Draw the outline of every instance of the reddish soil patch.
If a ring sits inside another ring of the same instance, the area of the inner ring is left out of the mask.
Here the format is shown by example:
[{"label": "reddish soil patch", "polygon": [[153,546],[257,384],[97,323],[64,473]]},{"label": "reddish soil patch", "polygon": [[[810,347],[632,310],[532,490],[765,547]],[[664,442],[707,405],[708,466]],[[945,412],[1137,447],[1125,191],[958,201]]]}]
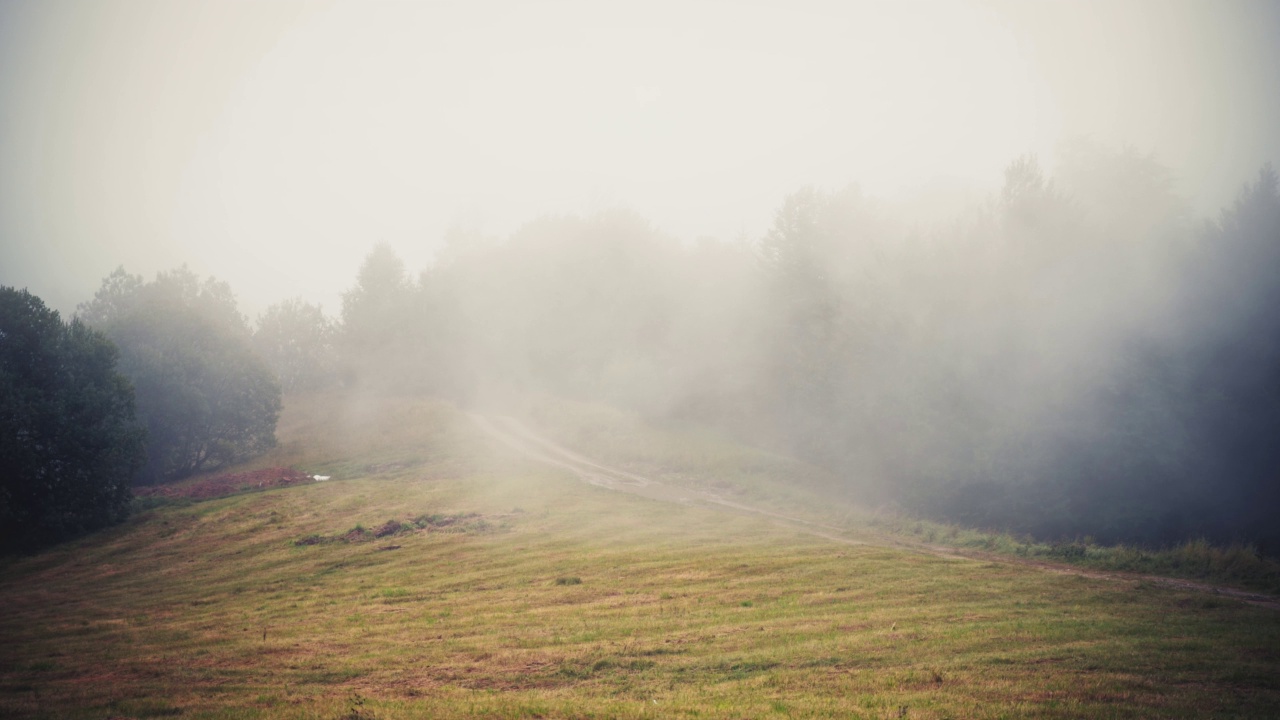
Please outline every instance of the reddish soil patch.
[{"label": "reddish soil patch", "polygon": [[315,482],[313,477],[293,469],[276,467],[249,472],[227,474],[171,485],[163,485],[139,487],[134,488],[134,496],[151,497],[206,499],[223,497],[250,490],[284,487],[305,483]]}]

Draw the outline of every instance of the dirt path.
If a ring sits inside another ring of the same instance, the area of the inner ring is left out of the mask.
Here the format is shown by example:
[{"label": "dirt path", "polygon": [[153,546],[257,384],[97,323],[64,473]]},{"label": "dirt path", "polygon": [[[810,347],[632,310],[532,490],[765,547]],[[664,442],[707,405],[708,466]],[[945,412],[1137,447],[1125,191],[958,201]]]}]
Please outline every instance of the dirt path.
[{"label": "dirt path", "polygon": [[745,514],[762,516],[803,528],[806,532],[841,543],[854,545],[867,544],[863,541],[836,535],[842,528],[793,517],[729,500],[714,492],[677,486],[600,464],[537,434],[515,418],[507,416],[484,416],[473,413],[469,416],[485,432],[510,448],[526,456],[570,471],[592,485],[637,495],[660,501],[691,505],[715,506]]},{"label": "dirt path", "polygon": [[989,552],[929,544],[871,531],[859,531],[866,539],[853,539],[840,534],[845,529],[782,514],[728,500],[713,492],[676,486],[598,463],[539,435],[512,416],[491,416],[469,413],[470,418],[485,433],[522,455],[569,471],[590,484],[615,491],[633,494],[660,501],[691,505],[711,506],[724,510],[765,517],[815,536],[846,545],[882,545],[950,559],[992,562],[1037,568],[1043,571],[1094,579],[1134,583],[1145,582],[1181,590],[1209,593],[1280,611],[1280,599],[1273,596],[1176,578],[1080,568],[1074,566]]}]

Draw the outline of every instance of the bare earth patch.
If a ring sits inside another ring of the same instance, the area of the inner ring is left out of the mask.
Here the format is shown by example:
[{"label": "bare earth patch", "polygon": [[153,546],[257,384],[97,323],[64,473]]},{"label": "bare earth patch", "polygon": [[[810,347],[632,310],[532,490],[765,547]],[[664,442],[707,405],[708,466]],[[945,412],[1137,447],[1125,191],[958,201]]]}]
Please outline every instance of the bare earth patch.
[{"label": "bare earth patch", "polygon": [[291,468],[275,467],[250,472],[232,473],[171,485],[159,485],[134,488],[134,495],[138,497],[148,497],[202,499],[219,498],[251,490],[286,487],[315,481],[314,477]]}]

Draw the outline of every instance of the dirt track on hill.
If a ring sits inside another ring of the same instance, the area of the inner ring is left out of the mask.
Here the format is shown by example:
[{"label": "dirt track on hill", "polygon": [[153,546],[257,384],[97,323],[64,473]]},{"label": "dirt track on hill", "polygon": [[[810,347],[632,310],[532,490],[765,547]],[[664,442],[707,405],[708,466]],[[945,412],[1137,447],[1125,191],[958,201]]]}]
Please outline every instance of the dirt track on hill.
[{"label": "dirt track on hill", "polygon": [[590,484],[659,501],[701,506],[765,517],[815,536],[846,545],[878,545],[898,548],[950,559],[991,562],[1036,568],[1048,572],[1102,580],[1133,583],[1145,582],[1180,590],[1207,593],[1280,611],[1280,599],[1273,596],[1176,578],[1112,571],[1094,570],[1029,558],[1022,558],[996,553],[915,542],[901,537],[869,531],[858,531],[865,539],[855,539],[841,535],[843,528],[793,517],[729,500],[713,492],[676,486],[605,465],[583,456],[540,435],[515,418],[508,416],[488,416],[469,412],[470,419],[485,433],[509,448],[529,458],[568,470]]},{"label": "dirt track on hill", "polygon": [[534,432],[517,419],[509,416],[488,417],[472,413],[470,418],[485,432],[510,448],[526,456],[570,471],[592,485],[662,501],[690,505],[712,506],[745,514],[762,516],[803,528],[806,532],[845,544],[867,544],[863,541],[833,534],[843,531],[840,527],[818,523],[731,501],[714,492],[677,486],[597,463]]}]

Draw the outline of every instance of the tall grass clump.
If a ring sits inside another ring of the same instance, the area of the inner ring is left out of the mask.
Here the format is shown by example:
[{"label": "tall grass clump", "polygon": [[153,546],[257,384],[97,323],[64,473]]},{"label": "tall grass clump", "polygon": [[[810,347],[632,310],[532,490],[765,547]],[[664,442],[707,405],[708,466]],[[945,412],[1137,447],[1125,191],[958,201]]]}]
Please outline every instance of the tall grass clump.
[{"label": "tall grass clump", "polygon": [[1202,537],[1169,548],[1154,550],[1128,546],[1101,548],[1091,558],[1091,565],[1107,569],[1169,575],[1238,585],[1273,592],[1280,592],[1280,563],[1264,556],[1252,544],[1234,543],[1226,546],[1216,545]]},{"label": "tall grass clump", "polygon": [[1031,558],[1038,558],[1096,569],[1167,576],[1236,586],[1273,593],[1280,593],[1280,562],[1263,555],[1253,544],[1241,543],[1218,545],[1204,538],[1192,539],[1177,545],[1156,549],[1122,544],[1102,545],[1090,538],[1059,542],[1046,542],[1002,532],[976,529],[895,515],[873,518],[871,525],[894,534],[950,547],[972,549]]}]

